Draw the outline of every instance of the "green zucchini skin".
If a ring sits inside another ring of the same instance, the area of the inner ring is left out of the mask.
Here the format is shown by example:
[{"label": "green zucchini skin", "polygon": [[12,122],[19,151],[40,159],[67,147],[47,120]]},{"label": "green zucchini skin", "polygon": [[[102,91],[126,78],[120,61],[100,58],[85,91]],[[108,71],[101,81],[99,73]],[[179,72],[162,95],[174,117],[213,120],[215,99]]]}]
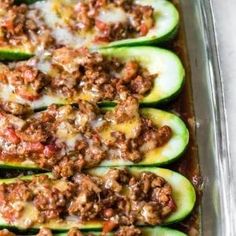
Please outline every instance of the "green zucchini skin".
[{"label": "green zucchini skin", "polygon": [[13,1],[17,4],[19,4],[24,3],[30,5],[28,4],[32,4],[38,1],[44,1],[42,0],[17,0]]},{"label": "green zucchini skin", "polygon": [[[162,177],[171,185],[173,193],[173,197],[177,206],[177,210],[168,217],[165,221],[163,225],[167,225],[175,223],[180,221],[187,217],[192,211],[196,201],[196,195],[195,190],[193,186],[187,178],[180,174],[171,170],[166,169],[162,168],[150,167],[130,167],[126,168],[131,172],[132,175],[136,175],[144,171],[152,172]],[[79,228],[83,230],[98,230],[102,228],[104,222],[98,221],[88,222],[85,224],[78,224],[77,220],[71,221],[67,220],[62,222],[56,222],[44,224],[40,224],[28,229],[31,230],[37,230],[42,227],[46,227],[55,231],[62,232],[66,231],[73,227]],[[104,167],[100,167],[86,171],[90,174],[99,176],[103,176],[105,172],[109,170],[109,168]],[[0,228],[13,228],[15,229],[26,230],[18,225],[12,225],[7,223],[4,219],[0,217]],[[7,184],[17,181],[17,177],[13,179],[0,179],[0,184]],[[31,179],[33,176],[25,176],[21,179]],[[124,167],[118,167],[121,169]]]},{"label": "green zucchini skin", "polygon": [[[164,111],[152,108],[143,108],[139,110],[143,116],[148,118],[152,120],[155,125],[159,126],[168,125],[172,130],[172,137],[168,143],[161,148],[157,148],[152,151],[145,154],[144,158],[141,162],[137,163],[130,162],[125,160],[106,160],[101,163],[100,166],[104,166],[108,167],[115,166],[164,166],[169,164],[179,159],[187,147],[189,140],[189,133],[187,128],[183,121],[177,116],[169,112]],[[6,162],[0,161],[0,167],[5,169],[9,168],[14,169],[26,169],[41,170],[33,163]],[[110,110],[113,108],[103,108],[103,110]]]},{"label": "green zucchini skin", "polygon": [[[115,57],[122,61],[132,60],[136,60],[142,67],[147,69],[150,74],[158,75],[154,78],[153,87],[149,93],[143,97],[139,104],[144,107],[150,107],[164,104],[172,100],[179,94],[182,89],[185,79],[185,71],[182,63],[178,56],[172,52],[168,50],[160,48],[147,46],[140,46],[138,47],[124,47],[114,48],[100,49],[97,51],[106,57],[110,58]],[[76,97],[69,100],[65,97],[60,97],[57,95],[53,95],[42,94],[42,98],[48,97],[50,99],[44,99],[44,102],[39,102],[37,99],[34,103],[27,100],[22,100],[22,103],[28,104],[34,110],[41,109],[53,103],[66,104],[73,102],[73,100],[77,101],[78,99]],[[114,106],[116,103],[116,101],[103,101],[98,104],[102,107],[107,106]],[[0,97],[2,96],[3,102],[5,97],[0,92]],[[15,98],[11,98],[13,103]]]},{"label": "green zucchini skin", "polygon": [[33,55],[32,53],[25,51],[21,49],[13,48],[8,48],[0,47],[0,61],[16,61],[28,59],[32,57]]}]

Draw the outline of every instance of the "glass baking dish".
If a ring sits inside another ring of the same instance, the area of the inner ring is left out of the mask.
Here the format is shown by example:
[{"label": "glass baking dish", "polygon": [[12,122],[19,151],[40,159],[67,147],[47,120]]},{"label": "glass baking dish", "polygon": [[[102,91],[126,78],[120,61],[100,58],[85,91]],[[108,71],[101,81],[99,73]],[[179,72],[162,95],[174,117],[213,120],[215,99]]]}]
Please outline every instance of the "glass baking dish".
[{"label": "glass baking dish", "polygon": [[201,173],[203,180],[203,193],[201,201],[200,218],[200,227],[201,235],[228,236],[236,236],[235,225],[236,225],[234,211],[234,187],[231,182],[233,168],[229,153],[226,116],[224,103],[223,84],[219,60],[212,7],[213,1],[209,0],[179,0],[186,39],[188,59],[191,69],[191,82],[193,97],[193,104],[195,116],[196,136]]},{"label": "glass baking dish", "polygon": [[[229,152],[226,116],[224,103],[223,82],[219,61],[213,14],[211,4],[211,0],[171,0],[180,7],[182,24],[177,42],[173,47],[175,51],[179,52],[185,65],[187,74],[186,79],[186,83],[182,93],[175,102],[171,104],[166,108],[178,112],[190,127],[190,146],[183,158],[173,165],[167,168],[176,169],[187,176],[194,184],[194,173],[196,170],[196,177],[199,174],[197,164],[199,160],[200,166],[203,186],[202,191],[201,203],[196,205],[200,208],[200,235],[207,236],[236,236],[235,226],[236,226],[234,211],[234,187],[231,182],[233,168],[232,167]],[[186,226],[194,218],[197,208],[187,221]],[[192,232],[190,236],[197,236],[196,231],[183,230],[187,232]],[[185,221],[176,226],[184,229]],[[6,178],[10,171],[4,172],[0,174]],[[15,175],[22,173],[13,171]]]}]

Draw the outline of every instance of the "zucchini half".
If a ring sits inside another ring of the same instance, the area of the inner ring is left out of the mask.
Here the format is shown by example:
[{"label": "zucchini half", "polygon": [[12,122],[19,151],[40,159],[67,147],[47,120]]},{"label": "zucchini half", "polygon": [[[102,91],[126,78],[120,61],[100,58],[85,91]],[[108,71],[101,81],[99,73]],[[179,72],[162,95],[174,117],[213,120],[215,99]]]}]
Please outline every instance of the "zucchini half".
[{"label": "zucchini half", "polygon": [[[187,128],[183,121],[177,116],[172,113],[152,108],[141,108],[140,111],[141,115],[151,120],[156,126],[160,127],[165,125],[169,126],[172,130],[172,136],[168,143],[161,147],[156,148],[144,154],[144,158],[141,162],[135,163],[125,160],[120,159],[114,160],[105,160],[99,165],[104,167],[115,166],[162,166],[167,165],[175,161],[181,157],[187,146],[189,141],[189,133]],[[126,124],[128,125],[124,125],[124,130],[131,130],[130,124]]]},{"label": "zucchini half", "polygon": [[[140,47],[127,47],[103,49],[97,50],[103,55],[109,58],[115,57],[122,61],[130,61],[135,60],[144,68],[148,70],[150,74],[157,75],[154,81],[152,90],[140,101],[141,105],[146,106],[151,106],[166,102],[172,99],[180,92],[184,82],[185,72],[184,68],[178,56],[169,50],[154,47],[142,46]],[[16,102],[22,104],[28,104],[33,110],[44,108],[54,103],[57,104],[70,104],[82,99],[90,101],[93,99],[88,93],[84,94],[83,93],[75,95],[74,97],[69,99],[64,96],[56,94],[51,91],[45,90],[45,92],[42,91],[42,95],[38,100],[31,101],[24,99],[15,93],[13,88],[9,85],[0,83],[0,99],[2,102],[7,101]],[[46,74],[50,74],[47,63],[41,64],[39,69]],[[102,106],[110,106],[115,104],[115,101],[103,101],[99,104]]]},{"label": "zucchini half", "polygon": [[154,8],[154,12],[155,24],[154,26],[146,36],[141,37],[133,39],[126,39],[117,41],[110,43],[109,43],[108,47],[119,46],[143,45],[159,44],[171,40],[176,34],[177,33],[180,20],[180,16],[178,11],[175,7],[170,1],[162,0],[135,0],[134,2],[141,5],[148,5],[153,7]]},{"label": "zucchini half", "polygon": [[[142,232],[142,236],[187,236],[184,233],[177,230],[165,227],[140,227],[140,228]],[[97,231],[91,232],[89,230],[89,233],[93,233],[95,236],[99,236],[101,235],[100,233],[102,232],[95,232]],[[57,233],[59,234],[55,234],[55,236],[67,236],[67,234],[65,233]],[[108,236],[112,236],[115,234],[111,233],[110,233],[106,235]],[[87,235],[87,233],[84,233],[84,235]]]},{"label": "zucchini half", "polygon": [[[160,48],[147,46],[140,46],[138,47],[124,47],[116,48],[100,49],[99,51],[104,55],[109,58],[115,57],[123,61],[134,60],[140,63],[140,65],[148,70],[150,74],[157,74],[157,76],[154,80],[154,84],[152,90],[141,100],[141,104],[145,106],[152,106],[170,101],[180,92],[183,86],[184,82],[185,74],[185,70],[182,63],[179,58],[176,54],[168,50]],[[112,105],[112,102],[103,102],[102,104],[108,105]]]},{"label": "zucchini half", "polygon": [[[157,44],[162,43],[169,40],[173,38],[177,32],[179,24],[180,18],[179,12],[171,2],[166,0],[134,0],[134,3],[141,5],[147,5],[153,7],[154,11],[154,25],[145,36],[135,38],[131,38],[122,40],[118,40],[110,43],[95,44],[86,40],[83,46],[94,47],[92,46],[101,47],[127,46],[134,45],[144,45]],[[44,12],[44,16],[45,20],[51,28],[55,28],[55,21],[62,23],[63,21],[53,9],[51,5],[46,3],[44,7],[42,4],[42,9]],[[37,0],[17,0],[17,3],[25,3],[29,4],[37,2]],[[76,42],[71,45],[77,47]],[[63,25],[61,28],[66,29],[67,27]],[[43,1],[38,0],[39,1],[46,2],[50,0]],[[65,1],[68,3],[74,1]],[[71,37],[77,37],[76,35]],[[73,41],[77,41],[76,39]]]},{"label": "zucchini half", "polygon": [[[135,163],[125,160],[120,159],[114,160],[105,160],[99,165],[102,166],[139,166],[163,166],[171,163],[178,159],[185,150],[188,144],[189,140],[189,133],[187,128],[183,121],[177,116],[171,113],[164,111],[156,109],[148,108],[143,108],[139,110],[143,116],[148,118],[152,120],[155,125],[160,126],[168,125],[172,130],[172,136],[170,140],[162,147],[158,147],[146,153],[145,154],[143,159],[141,162]],[[0,159],[0,168],[10,168],[33,169],[39,169],[36,164],[31,161],[18,162],[16,161],[4,161]],[[117,130],[125,132],[128,134],[130,134],[126,132],[132,132],[132,130],[136,128],[136,122],[132,122],[128,123],[123,123],[118,126],[112,127],[112,130],[108,131],[117,131]],[[103,133],[106,135],[106,132]]]},{"label": "zucchini half", "polygon": [[[142,236],[187,236],[186,234],[180,231],[173,229],[165,227],[161,227],[155,226],[157,227],[139,227],[142,233]],[[84,236],[88,236],[87,235],[92,233],[95,236],[101,236],[101,232],[99,231],[85,231],[87,232],[82,232]],[[60,233],[55,233],[52,235],[57,236],[68,236],[67,232],[64,232]],[[114,234],[112,231],[111,233],[107,233],[106,236],[114,236]],[[20,234],[16,234],[14,235],[18,235]]]},{"label": "zucchini half", "polygon": [[[144,171],[152,172],[163,178],[171,185],[173,193],[173,197],[177,206],[177,210],[173,213],[165,220],[164,225],[175,223],[180,221],[190,214],[195,204],[196,198],[195,190],[193,186],[187,178],[176,172],[166,169],[150,167],[144,168],[129,167],[128,169],[132,175],[136,175]],[[54,220],[50,220],[48,223],[36,224],[32,226],[32,229],[38,229],[41,227],[46,227],[53,230],[58,231],[64,231],[68,230],[73,227],[76,227],[80,229],[92,230],[101,229],[103,226],[103,221],[92,221],[84,223],[78,223],[78,220],[75,218],[70,218],[63,221]],[[0,226],[3,228],[17,228],[24,230],[24,223],[27,218],[35,219],[37,212],[33,205],[29,204],[23,213],[23,216],[15,222],[11,224],[7,223],[0,215]],[[102,176],[110,169],[103,167],[99,168],[95,168],[88,171],[89,174],[97,176]],[[0,184],[8,184],[16,181],[17,177],[12,179],[1,179]],[[31,179],[33,176],[25,176],[21,179]],[[64,183],[60,184],[60,182],[54,182],[59,186],[64,186]],[[65,181],[61,179],[59,179],[54,181]]]}]

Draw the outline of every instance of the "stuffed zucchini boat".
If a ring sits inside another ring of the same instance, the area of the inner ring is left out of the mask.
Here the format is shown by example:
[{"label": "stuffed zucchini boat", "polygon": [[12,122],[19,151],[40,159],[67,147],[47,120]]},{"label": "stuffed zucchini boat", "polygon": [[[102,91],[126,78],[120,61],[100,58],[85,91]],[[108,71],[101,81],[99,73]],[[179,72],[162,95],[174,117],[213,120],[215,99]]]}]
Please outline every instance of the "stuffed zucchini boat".
[{"label": "stuffed zucchini boat", "polygon": [[112,105],[128,96],[132,96],[137,97],[142,105],[149,106],[166,102],[174,98],[180,91],[184,83],[185,71],[180,60],[175,54],[168,50],[158,48],[142,46],[143,47],[129,47],[102,49],[97,52],[92,52],[83,48],[76,50],[64,47],[54,50],[43,59],[32,58],[31,60],[16,63],[0,64],[0,103],[3,109],[18,115],[29,110],[40,109],[44,108],[52,104],[71,104],[76,102],[80,99],[98,103],[102,106],[107,105]]},{"label": "stuffed zucchini boat", "polygon": [[54,230],[60,231],[67,230],[73,227],[90,230],[104,228],[108,232],[118,226],[134,224],[137,225],[159,225],[175,223],[186,217],[192,210],[196,201],[195,191],[191,183],[183,176],[176,172],[167,169],[155,168],[140,168],[130,167],[126,169],[120,168],[99,168],[91,169],[86,173],[77,173],[71,180],[59,179],[55,179],[50,175],[26,176],[19,179],[4,179],[0,180],[1,191],[0,224],[3,227],[16,227],[20,229],[36,229],[44,227]]},{"label": "stuffed zucchini boat", "polygon": [[[123,236],[132,235],[130,234],[137,236],[187,236],[184,233],[174,229],[163,227],[144,227],[136,228],[132,226],[124,226],[114,232],[108,233],[105,235],[110,236]],[[58,233],[52,233],[49,229],[43,228],[35,235],[38,236],[52,235],[59,236],[72,236],[76,235],[81,236],[101,236],[103,232],[94,231],[82,232],[75,228],[70,229],[68,232]],[[4,229],[0,231],[0,235],[5,236],[15,236],[18,235],[11,232],[6,229]]]},{"label": "stuffed zucchini boat", "polygon": [[24,119],[2,112],[0,116],[1,129],[0,134],[0,145],[1,149],[0,158],[0,163],[1,167],[46,169],[52,171],[58,175],[69,176],[78,171],[100,165],[102,166],[157,165],[163,165],[171,163],[181,156],[187,146],[189,138],[188,130],[182,120],[177,116],[171,113],[160,110],[147,108],[139,109],[138,102],[130,96],[127,100],[120,103],[114,108],[107,109],[107,112],[85,101],[80,101],[77,106],[73,105],[61,106],[52,105],[46,110],[35,114]]},{"label": "stuffed zucchini boat", "polygon": [[0,60],[10,60],[12,61],[26,59],[32,57],[36,53],[46,48],[51,47],[55,43],[45,23],[41,20],[39,15],[33,10],[31,10],[24,4],[20,5],[16,5],[11,1],[1,1],[0,4],[0,43]]},{"label": "stuffed zucchini boat", "polygon": [[[46,1],[32,1],[32,5],[11,5],[11,3],[1,3],[2,12],[0,18],[4,22],[0,28],[0,47],[2,51],[0,54],[0,59],[18,59],[27,58],[41,50],[52,46],[56,44],[65,45],[76,48],[83,46],[92,48],[98,47],[124,46],[150,44],[159,43],[168,40],[174,36],[177,31],[179,20],[179,14],[173,4],[168,1],[162,0],[115,1],[97,1],[95,2],[90,0],[78,3],[73,1],[50,0]],[[19,21],[12,21],[10,26],[8,21],[10,14],[19,19]],[[31,1],[16,1],[19,2],[31,3]]]}]

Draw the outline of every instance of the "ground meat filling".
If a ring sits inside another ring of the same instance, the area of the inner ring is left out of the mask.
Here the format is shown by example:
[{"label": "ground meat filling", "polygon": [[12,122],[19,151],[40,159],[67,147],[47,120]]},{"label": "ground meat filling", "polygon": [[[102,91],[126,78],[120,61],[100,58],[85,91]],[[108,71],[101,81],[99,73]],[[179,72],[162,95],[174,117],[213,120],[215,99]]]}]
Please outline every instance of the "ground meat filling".
[{"label": "ground meat filling", "polygon": [[[43,112],[39,112],[25,119],[1,112],[0,115],[0,123],[1,127],[0,134],[0,160],[7,161],[11,160],[17,162],[32,161],[37,164],[42,168],[52,170],[56,176],[61,176],[68,177],[83,169],[98,166],[104,159],[124,159],[134,162],[138,162],[142,160],[145,153],[155,148],[165,145],[170,139],[172,135],[172,129],[168,126],[156,127],[150,120],[139,115],[138,104],[137,100],[130,97],[127,100],[121,103],[112,111],[104,113],[96,106],[84,101],[80,101],[77,106],[72,105],[62,106],[53,105]],[[128,133],[114,130],[113,127],[121,125],[125,125],[129,121],[135,121]]]},{"label": "ground meat filling", "polygon": [[[6,219],[7,221],[11,222],[15,219],[19,218],[24,208],[22,201],[28,201],[32,200],[32,195],[30,190],[28,187],[29,183],[21,181],[18,181],[17,183],[5,185],[6,184],[1,184],[0,187],[0,205],[2,209],[1,212],[2,217]],[[12,202],[14,202],[14,204],[8,204]]]},{"label": "ground meat filling", "polygon": [[29,49],[31,49],[37,45],[48,46],[53,42],[49,31],[40,18],[39,13],[35,10],[29,11],[28,6],[24,4],[18,5],[14,5],[14,0],[3,0],[0,4],[0,46],[25,46]]},{"label": "ground meat filling", "polygon": [[115,234],[115,236],[142,236],[142,233],[140,229],[138,228],[133,227],[135,226],[124,226],[120,228]]},{"label": "ground meat filling", "polygon": [[[72,32],[80,32],[83,36],[85,33],[94,34],[93,41],[98,42],[109,42],[119,40],[121,39],[134,38],[147,35],[149,31],[154,25],[154,9],[150,6],[145,6],[136,4],[132,1],[112,1],[89,0],[85,1],[80,1],[76,3],[60,3],[56,2],[56,6],[52,8],[56,10],[56,14],[61,15],[62,12],[67,12],[65,20],[66,24]],[[29,7],[25,4],[15,5],[13,0],[5,0],[0,2],[0,46],[25,46],[31,49],[35,49],[36,46],[41,45],[46,48],[51,46],[54,42],[51,30],[48,29],[46,25],[40,10],[33,6]],[[62,10],[66,7],[65,11]]]},{"label": "ground meat filling", "polygon": [[86,49],[73,50],[65,47],[53,51],[52,62],[54,73],[52,84],[52,88],[59,90],[66,95],[70,97],[79,92],[89,93],[89,91],[92,91],[93,100],[97,102],[104,100],[117,100],[124,99],[129,95],[141,98],[150,91],[153,85],[153,81],[156,75],[152,75],[136,61],[121,62],[118,58],[107,58],[96,52],[91,53]]},{"label": "ground meat filling", "polygon": [[[133,226],[122,226],[124,227],[120,227],[115,233],[115,236],[142,236],[142,233],[140,229]],[[85,233],[76,228],[72,228],[68,231],[67,236],[95,236],[95,234],[91,233]],[[36,236],[53,236],[53,234],[51,230],[46,228],[41,228],[39,232],[38,232]],[[6,229],[2,229],[4,230],[0,230],[0,236],[15,236],[17,235],[11,232]],[[104,236],[103,232],[102,234],[101,232],[100,236]],[[98,235],[97,232],[96,235]]]},{"label": "ground meat filling", "polygon": [[172,190],[170,185],[163,178],[159,177],[152,173],[144,172],[138,178],[132,177],[129,182],[130,190],[130,198],[139,205],[142,210],[139,216],[142,222],[147,222],[154,225],[156,224],[160,224],[162,219],[169,215],[176,207],[175,203],[172,197]]},{"label": "ground meat filling", "polygon": [[[154,25],[154,9],[150,6],[145,6],[133,3],[135,1],[105,0],[89,0],[85,1],[80,1],[76,4],[65,7],[70,9],[69,17],[66,18],[65,21],[67,25],[72,31],[84,33],[89,33],[94,32],[95,36],[95,42],[109,42],[124,39],[131,38],[135,38],[141,36],[145,36]],[[60,15],[60,9],[64,6],[60,5],[56,9],[58,14]]]},{"label": "ground meat filling", "polygon": [[93,102],[123,100],[129,96],[133,96],[140,100],[144,96],[150,92],[153,87],[154,78],[158,75],[151,75],[146,69],[142,67],[138,61],[132,61],[123,62],[116,58],[108,58],[96,52],[91,52],[87,49],[83,48],[75,50],[63,47],[53,51],[51,57],[45,59],[45,63],[50,63],[50,70],[46,74],[37,69],[38,62],[35,58],[25,62],[9,63],[8,65],[0,64],[0,83],[4,86],[10,86],[12,93],[17,95],[26,101],[14,104],[7,102],[2,102],[2,107],[14,114],[21,114],[25,111],[28,111],[27,106],[32,101],[39,100],[43,95],[58,96],[73,102],[77,101],[80,98]]},{"label": "ground meat filling", "polygon": [[[70,180],[53,180],[45,175],[35,177],[31,180],[19,180],[14,183],[0,185],[0,214],[9,222],[13,223],[22,217],[30,203],[38,211],[37,218],[33,217],[27,221],[28,227],[32,226],[36,223],[46,223],[52,219],[61,219],[72,218],[82,222],[93,220],[102,220],[106,222],[104,232],[110,231],[118,226],[135,224],[139,223],[143,224],[156,225],[161,224],[170,214],[176,210],[176,206],[172,194],[171,186],[162,178],[151,172],[142,172],[134,177],[128,170],[122,169],[110,169],[102,176],[93,176],[83,173],[78,173]],[[137,235],[133,232],[139,232],[137,229],[124,227],[118,231],[116,235]]]},{"label": "ground meat filling", "polygon": [[42,89],[49,83],[49,78],[41,72],[34,67],[25,64],[19,63],[12,69],[2,64],[0,67],[1,70],[0,75],[0,81],[2,84],[6,84],[10,85],[15,88],[14,89],[14,93],[21,97],[21,98],[25,99],[29,101],[33,101],[38,99],[40,98]]}]

